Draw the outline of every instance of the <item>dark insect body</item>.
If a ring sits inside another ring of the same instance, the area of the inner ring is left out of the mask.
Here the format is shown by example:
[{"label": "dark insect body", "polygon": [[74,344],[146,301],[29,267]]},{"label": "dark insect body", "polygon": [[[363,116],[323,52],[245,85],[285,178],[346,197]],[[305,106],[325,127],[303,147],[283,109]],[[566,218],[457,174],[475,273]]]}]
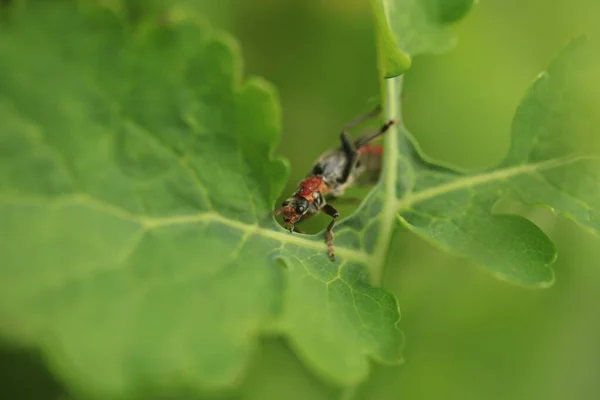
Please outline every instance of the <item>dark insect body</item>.
[{"label": "dark insect body", "polygon": [[378,176],[380,170],[383,150],[381,145],[374,145],[370,142],[382,135],[393,125],[398,121],[389,120],[377,131],[367,133],[353,141],[349,137],[348,130],[367,119],[377,116],[380,112],[380,106],[372,111],[355,119],[345,126],[340,136],[341,146],[325,153],[315,162],[310,173],[299,185],[295,193],[283,203],[281,207],[274,211],[275,215],[283,214],[283,219],[290,231],[300,232],[294,225],[309,218],[322,210],[332,219],[326,230],[325,236],[330,259],[334,262],[335,256],[333,242],[334,237],[333,228],[339,216],[338,211],[325,201],[341,197],[347,187],[359,182],[359,178],[366,172],[372,175]]}]

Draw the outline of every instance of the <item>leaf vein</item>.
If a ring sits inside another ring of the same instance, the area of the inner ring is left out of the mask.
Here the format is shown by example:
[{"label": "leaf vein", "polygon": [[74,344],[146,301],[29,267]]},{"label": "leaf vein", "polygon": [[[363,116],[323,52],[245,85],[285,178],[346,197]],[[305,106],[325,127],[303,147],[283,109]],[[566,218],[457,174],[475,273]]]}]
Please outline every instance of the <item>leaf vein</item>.
[{"label": "leaf vein", "polygon": [[408,210],[413,204],[426,201],[433,198],[462,189],[470,189],[479,185],[502,180],[521,175],[535,173],[542,170],[550,169],[570,164],[581,160],[592,159],[596,160],[600,158],[592,156],[566,156],[568,157],[557,158],[533,164],[524,164],[477,175],[472,175],[460,178],[448,183],[428,189],[410,194],[398,200],[396,205],[397,211]]}]

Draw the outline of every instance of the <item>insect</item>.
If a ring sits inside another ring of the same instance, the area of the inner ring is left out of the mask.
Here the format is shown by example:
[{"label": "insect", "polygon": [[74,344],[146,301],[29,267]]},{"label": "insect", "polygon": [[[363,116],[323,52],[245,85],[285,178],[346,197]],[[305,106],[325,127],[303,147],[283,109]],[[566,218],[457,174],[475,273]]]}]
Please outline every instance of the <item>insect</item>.
[{"label": "insect", "polygon": [[335,255],[333,241],[334,237],[333,228],[339,216],[339,212],[331,205],[327,204],[326,200],[333,200],[343,195],[346,188],[357,182],[359,177],[366,171],[377,175],[381,169],[382,149],[381,145],[372,145],[371,142],[383,134],[398,121],[389,120],[377,131],[365,133],[360,137],[353,141],[348,134],[349,129],[370,118],[376,117],[382,109],[378,106],[374,110],[351,121],[344,127],[340,136],[341,143],[339,147],[325,153],[318,158],[307,177],[301,181],[293,195],[283,202],[280,208],[274,211],[275,217],[283,213],[283,219],[291,232],[303,233],[296,228],[296,224],[322,211],[332,218],[326,230],[325,235],[329,258],[335,262]]}]

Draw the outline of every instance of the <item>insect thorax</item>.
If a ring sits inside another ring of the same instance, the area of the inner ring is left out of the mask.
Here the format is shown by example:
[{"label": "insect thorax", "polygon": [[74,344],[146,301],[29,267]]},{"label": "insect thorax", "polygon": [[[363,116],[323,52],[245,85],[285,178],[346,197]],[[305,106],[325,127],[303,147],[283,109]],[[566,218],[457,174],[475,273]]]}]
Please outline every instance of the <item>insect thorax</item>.
[{"label": "insect thorax", "polygon": [[348,162],[348,157],[343,151],[338,149],[324,154],[317,160],[312,169],[311,174],[324,176],[322,177],[330,190],[330,194],[336,197],[343,195],[345,188],[353,183],[358,176],[364,171],[364,168],[356,165],[352,168],[350,175],[346,181],[340,182],[340,180],[343,176]]}]

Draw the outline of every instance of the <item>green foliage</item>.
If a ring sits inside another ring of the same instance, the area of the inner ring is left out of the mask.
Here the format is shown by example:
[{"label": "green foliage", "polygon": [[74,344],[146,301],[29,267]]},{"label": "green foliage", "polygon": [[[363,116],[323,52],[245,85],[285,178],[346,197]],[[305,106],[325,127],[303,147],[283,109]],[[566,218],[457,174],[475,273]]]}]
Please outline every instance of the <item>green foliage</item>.
[{"label": "green foliage", "polygon": [[410,68],[411,62],[410,55],[399,48],[398,41],[390,27],[386,15],[386,11],[387,3],[379,0],[371,0],[372,11],[375,23],[378,48],[378,53],[381,59],[380,63],[383,67],[385,79],[400,75]]},{"label": "green foliage", "polygon": [[473,5],[474,0],[371,0],[377,31],[378,45],[385,79],[400,75],[410,67],[411,61],[410,57],[418,54],[432,52],[437,53],[449,50],[454,44],[455,40],[453,34],[448,30],[447,25],[457,21],[464,17]]},{"label": "green foliage", "polygon": [[[547,286],[551,281],[555,247],[539,228],[520,216],[492,214],[493,203],[510,194],[532,204],[544,204],[597,232],[600,195],[597,158],[573,146],[571,132],[591,133],[599,120],[591,105],[600,92],[586,77],[600,65],[589,57],[594,46],[584,41],[574,42],[533,85],[518,110],[513,127],[513,145],[504,163],[489,171],[461,173],[426,160],[403,126],[390,136],[383,177],[358,211],[336,228],[337,263],[328,261],[322,236],[293,236],[279,227],[270,214],[288,174],[285,162],[272,156],[280,132],[278,104],[272,88],[262,80],[242,78],[238,51],[231,39],[199,23],[168,14],[146,19],[107,10],[92,3],[35,1],[19,4],[2,26],[0,37],[0,218],[2,264],[0,271],[0,333],[17,342],[40,348],[56,373],[78,393],[100,397],[139,397],[145,391],[177,388],[218,389],[239,383],[261,334],[284,335],[300,358],[321,376],[340,385],[354,385],[367,378],[370,358],[385,363],[399,363],[403,338],[396,326],[399,314],[395,297],[378,287],[391,237],[398,222],[447,250],[469,257],[503,279],[529,286]],[[390,24],[399,44],[411,54],[444,49],[451,40],[443,25],[462,16],[471,3],[457,2],[455,7],[434,8],[433,2],[395,1],[395,8],[416,16],[414,25]],[[398,80],[389,80],[387,115],[397,115]],[[387,72],[408,67],[404,53],[397,53],[395,67],[385,66]]]},{"label": "green foliage", "polygon": [[108,11],[92,7],[81,13],[74,2],[49,3],[37,0],[14,13],[0,38],[0,63],[2,139],[0,228],[5,239],[0,246],[3,262],[0,272],[3,333],[43,347],[59,374],[79,390],[114,395],[133,392],[163,376],[175,384],[209,388],[228,386],[240,379],[259,335],[267,331],[285,334],[305,360],[327,376],[345,385],[366,377],[369,357],[388,362],[398,361],[402,335],[394,326],[398,319],[397,302],[388,292],[366,285],[364,266],[369,257],[347,241],[340,240],[338,264],[328,261],[322,237],[305,238],[285,232],[271,217],[272,205],[285,180],[285,163],[270,157],[279,133],[278,107],[272,89],[259,79],[242,81],[239,59],[230,39],[190,22],[172,23],[165,17],[136,29]]},{"label": "green foliage", "polygon": [[[512,146],[505,160],[497,168],[475,172],[462,172],[438,164],[424,156],[406,129],[398,128],[399,140],[391,135],[382,191],[387,204],[384,211],[390,217],[393,209],[404,226],[443,249],[470,258],[497,277],[520,285],[547,287],[555,280],[550,266],[556,259],[554,245],[541,229],[523,217],[492,213],[493,204],[506,195],[516,195],[526,203],[547,206],[558,213],[567,215],[596,233],[600,231],[600,157],[596,154],[577,149],[575,135],[591,139],[600,120],[592,105],[600,101],[600,89],[591,83],[592,73],[600,68],[600,58],[594,54],[592,42],[581,40],[573,42],[536,81],[518,108],[513,125]],[[399,1],[385,13],[397,37],[411,38],[405,26],[393,22],[404,20],[396,14],[400,9],[407,16],[406,3]],[[397,100],[397,83],[394,78],[386,83],[388,101],[387,118],[399,118]],[[407,38],[407,46],[417,52],[444,48],[438,41],[413,43]],[[469,7],[457,5],[456,15],[464,13]],[[436,36],[427,31],[417,37],[425,39]]]},{"label": "green foliage", "polygon": [[593,138],[600,120],[596,111],[590,106],[600,100],[600,90],[588,79],[600,66],[600,57],[594,54],[594,42],[579,39],[567,47],[534,83],[518,108],[513,122],[512,145],[506,158],[498,167],[484,171],[463,173],[433,163],[422,155],[406,130],[398,148],[398,182],[396,190],[398,217],[404,226],[443,249],[469,257],[499,278],[521,285],[546,287],[555,279],[549,266],[556,258],[554,246],[548,237],[531,222],[523,217],[493,213],[492,209],[495,203],[505,195],[516,196],[528,204],[547,206],[559,214],[567,215],[595,233],[600,232],[600,157],[592,151],[577,148],[576,136]]}]

